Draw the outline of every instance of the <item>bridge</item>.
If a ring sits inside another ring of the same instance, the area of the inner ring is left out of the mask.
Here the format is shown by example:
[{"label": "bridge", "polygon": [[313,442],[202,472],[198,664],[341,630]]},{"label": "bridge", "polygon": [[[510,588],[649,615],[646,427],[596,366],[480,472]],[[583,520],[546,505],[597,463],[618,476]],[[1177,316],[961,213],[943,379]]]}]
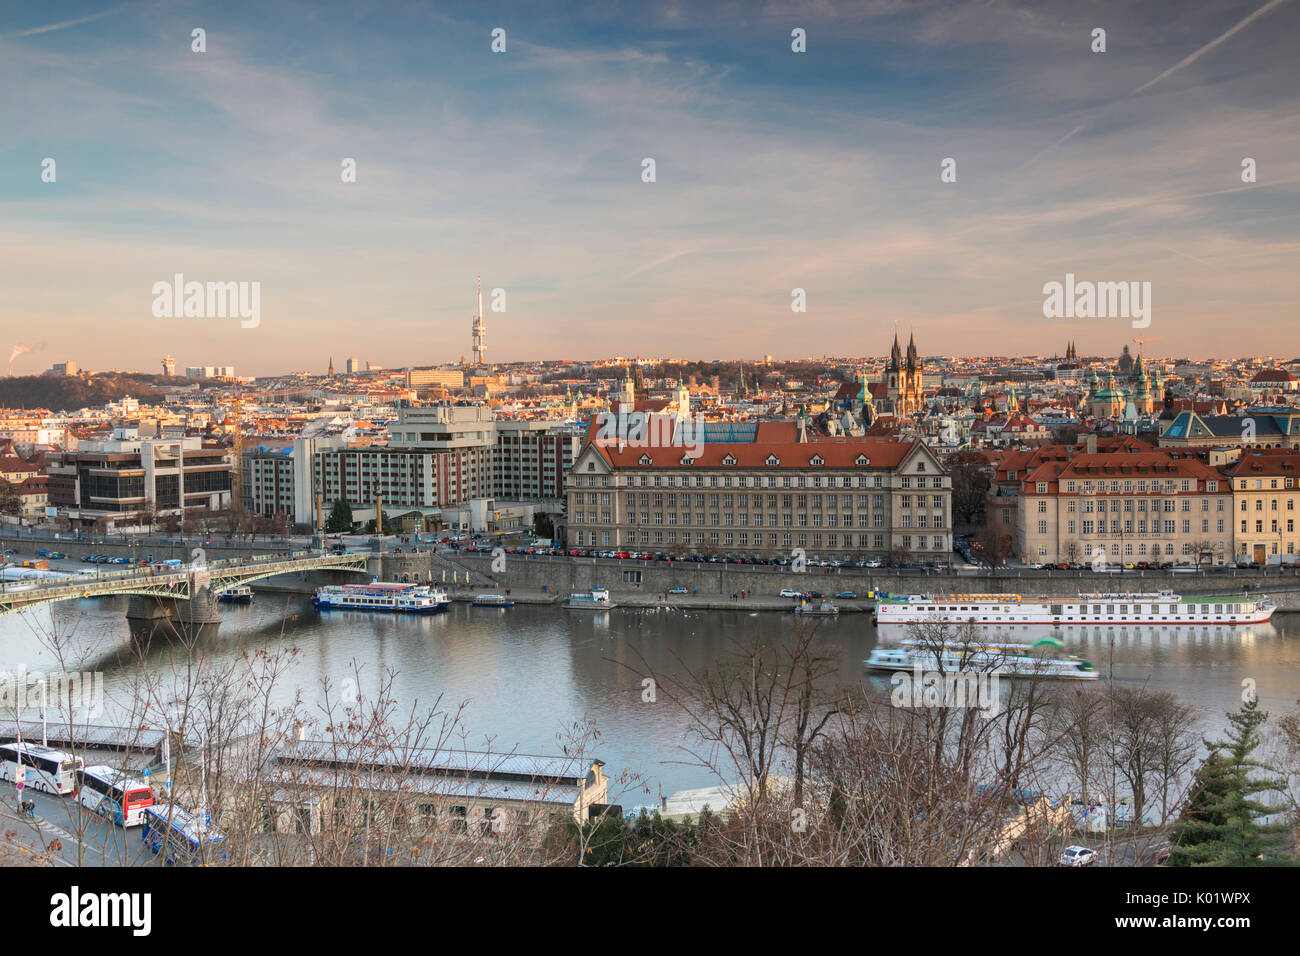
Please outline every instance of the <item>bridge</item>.
[{"label": "bridge", "polygon": [[131,599],[127,613],[128,619],[150,621],[170,618],[191,625],[216,625],[221,619],[217,604],[217,595],[244,584],[289,573],[325,570],[367,573],[368,554],[334,554],[315,552],[288,557],[273,555],[203,561],[177,566],[151,566],[142,568],[100,572],[95,576],[73,574],[65,578],[45,578],[0,584],[0,615],[47,603],[109,595],[129,595]]}]

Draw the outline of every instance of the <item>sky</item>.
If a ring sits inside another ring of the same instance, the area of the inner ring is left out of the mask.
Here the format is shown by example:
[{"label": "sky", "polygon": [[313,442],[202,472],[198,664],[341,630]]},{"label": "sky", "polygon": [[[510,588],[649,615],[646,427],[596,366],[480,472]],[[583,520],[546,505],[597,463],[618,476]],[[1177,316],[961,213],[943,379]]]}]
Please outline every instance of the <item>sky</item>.
[{"label": "sky", "polygon": [[[1297,314],[1300,250],[1300,0],[1064,2],[1054,0],[591,3],[2,2],[0,25],[0,349],[25,344],[13,372],[29,375],[71,358],[84,368],[158,369],[165,353],[184,365],[233,365],[239,375],[322,370],[351,356],[386,367],[438,364],[470,355],[476,277],[482,275],[490,362],[642,355],[702,359],[885,354],[896,326],[926,354],[1058,354],[1073,340],[1082,354],[1114,355],[1136,336],[1151,337],[1146,354],[1178,356],[1300,355]],[[1128,318],[1044,318],[1045,283],[1077,281],[1151,282],[1151,325],[1137,330]],[[258,324],[222,316],[157,318],[154,285],[181,273],[187,281],[259,283]],[[794,29],[806,31],[806,53],[792,51]],[[1243,182],[1243,159],[1254,159],[1256,182]],[[355,182],[343,182],[343,160],[356,160]],[[955,160],[955,181],[941,181],[943,160]],[[806,312],[792,311],[794,289],[804,290]],[[504,290],[504,311],[491,311],[493,289]],[[504,30],[505,52],[491,50],[495,29]],[[205,52],[194,52],[193,30],[204,29]],[[654,182],[643,182],[644,159],[654,159]]]}]

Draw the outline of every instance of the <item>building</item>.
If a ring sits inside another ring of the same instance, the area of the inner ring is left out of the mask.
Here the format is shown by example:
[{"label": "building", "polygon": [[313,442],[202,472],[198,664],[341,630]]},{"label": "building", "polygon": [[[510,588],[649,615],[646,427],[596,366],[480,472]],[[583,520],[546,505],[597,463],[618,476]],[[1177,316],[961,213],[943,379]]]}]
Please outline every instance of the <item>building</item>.
[{"label": "building", "polygon": [[450,389],[462,389],[465,384],[464,372],[460,370],[420,369],[408,369],[405,374],[405,383],[408,388],[423,388],[438,387]]},{"label": "building", "polygon": [[242,482],[243,506],[246,513],[258,515],[271,515],[286,514],[292,521],[295,507],[293,454],[289,451],[275,451],[259,448],[244,451],[242,457]]},{"label": "building", "polygon": [[1244,415],[1219,415],[1201,414],[1191,410],[1180,411],[1170,420],[1162,422],[1164,427],[1158,440],[1160,447],[1181,448],[1214,448],[1261,447],[1300,448],[1300,411],[1292,409],[1263,409]]},{"label": "building", "polygon": [[354,357],[346,359],[346,372],[350,375],[359,373],[363,371],[362,362],[358,359]]},{"label": "building", "polygon": [[99,520],[134,526],[142,514],[150,512],[156,515],[180,514],[182,500],[186,511],[215,511],[230,507],[233,465],[229,448],[203,445],[199,437],[172,439],[141,439],[137,427],[116,428],[110,440],[81,442],[76,452],[51,453],[48,469],[48,514],[66,517],[72,522],[87,525]]},{"label": "building", "polygon": [[58,376],[75,376],[78,372],[78,365],[76,361],[70,360],[68,361],[54,364],[51,369],[51,374]]},{"label": "building", "polygon": [[[485,406],[444,402],[436,406],[400,409],[398,419],[389,425],[388,446],[324,447],[314,451],[311,486],[320,490],[326,512],[333,501],[343,498],[354,506],[373,505],[380,495],[386,507],[443,507],[476,498],[493,497],[493,455],[496,433],[491,409]],[[300,512],[294,519],[305,521]]]},{"label": "building", "polygon": [[233,379],[236,373],[233,366],[204,366],[200,367],[185,367],[185,377],[192,379],[209,379],[213,378],[228,379]]},{"label": "building", "polygon": [[671,441],[651,439],[637,442],[598,441],[595,421],[568,477],[568,543],[580,547],[616,547],[761,557],[790,556],[800,547],[809,559],[891,558],[906,560],[947,561],[951,547],[951,483],[941,463],[923,442],[821,434],[804,421],[698,424],[701,433],[685,436],[682,422],[675,420]]},{"label": "building", "polygon": [[923,374],[918,352],[913,337],[909,337],[909,343],[904,357],[896,333],[883,381],[871,385],[870,389],[877,411],[899,417],[908,416],[924,408],[923,387]]},{"label": "building", "polygon": [[1254,561],[1261,564],[1295,562],[1300,551],[1300,536],[1297,532],[1297,499],[1300,495],[1300,453],[1292,449],[1270,449],[1266,450],[1245,450],[1237,461],[1224,467],[1222,472],[1231,484],[1233,496],[1233,516],[1237,559]]},{"label": "building", "polygon": [[1111,451],[1075,454],[1067,460],[1043,460],[1021,477],[1014,528],[1014,550],[1025,563],[1093,562],[1100,556],[1111,564],[1144,561],[1194,563],[1207,560],[1227,564],[1233,554],[1232,493],[1225,476],[1194,454],[1162,451]]},{"label": "building", "polygon": [[169,377],[174,377],[176,369],[176,363],[174,358],[169,355],[162,360],[162,375]]},{"label": "building", "polygon": [[553,499],[558,502],[564,498],[565,477],[581,449],[584,437],[579,427],[559,425],[551,421],[520,420],[495,422],[496,441],[493,471],[494,495],[499,498],[516,499]]}]

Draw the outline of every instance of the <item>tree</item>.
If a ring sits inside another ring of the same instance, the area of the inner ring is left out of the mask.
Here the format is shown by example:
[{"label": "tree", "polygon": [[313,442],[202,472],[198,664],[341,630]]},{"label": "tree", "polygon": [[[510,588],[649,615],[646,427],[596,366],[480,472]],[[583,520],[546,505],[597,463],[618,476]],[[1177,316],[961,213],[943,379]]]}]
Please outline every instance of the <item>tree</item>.
[{"label": "tree", "polygon": [[22,499],[13,484],[0,479],[0,514],[17,517],[22,514]]},{"label": "tree", "polygon": [[347,499],[339,498],[334,503],[331,511],[326,520],[325,531],[329,533],[337,533],[351,531],[353,524],[352,509]]},{"label": "tree", "polygon": [[992,516],[976,536],[975,541],[981,546],[975,550],[981,560],[990,567],[997,567],[1006,563],[1012,552],[1012,539],[1000,518]]},{"label": "tree", "polygon": [[1065,543],[1063,551],[1066,561],[1071,564],[1079,563],[1080,558],[1082,554],[1082,548],[1078,540],[1072,539]]},{"label": "tree", "polygon": [[1193,794],[1174,831],[1170,866],[1255,866],[1294,863],[1284,850],[1289,828],[1288,822],[1261,823],[1261,819],[1277,810],[1256,798],[1261,794],[1284,791],[1285,783],[1274,768],[1252,756],[1261,743],[1260,728],[1269,715],[1258,710],[1258,697],[1251,693],[1236,712],[1227,714],[1231,727],[1225,740],[1204,742],[1211,753],[1197,771]]},{"label": "tree", "polygon": [[952,483],[952,503],[953,519],[958,528],[977,526],[985,522],[985,501],[992,484],[993,470],[987,459],[978,453],[966,451],[954,454],[947,461]]}]

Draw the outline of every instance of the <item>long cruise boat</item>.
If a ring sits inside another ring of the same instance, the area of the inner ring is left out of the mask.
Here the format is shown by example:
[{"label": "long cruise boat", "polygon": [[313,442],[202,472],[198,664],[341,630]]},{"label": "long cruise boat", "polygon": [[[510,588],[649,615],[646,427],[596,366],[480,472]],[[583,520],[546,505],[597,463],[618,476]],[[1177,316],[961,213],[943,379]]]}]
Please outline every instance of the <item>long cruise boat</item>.
[{"label": "long cruise boat", "polygon": [[1037,652],[1039,646],[1057,646],[1059,642],[1049,638],[1034,645],[1017,643],[947,642],[940,645],[925,640],[905,640],[899,647],[877,647],[864,663],[868,669],[883,671],[909,670],[918,667],[923,671],[951,673],[996,673],[1001,677],[1032,677],[1085,680],[1097,679],[1098,674],[1090,662],[1071,656],[1053,657]]},{"label": "long cruise boat", "polygon": [[367,584],[331,585],[317,589],[313,602],[317,608],[340,610],[359,610],[404,613],[435,613],[447,610],[451,603],[446,592],[428,586],[416,584],[371,582]]},{"label": "long cruise boat", "polygon": [[1226,595],[1181,597],[1170,590],[1156,592],[1086,593],[1073,598],[1023,597],[1018,594],[946,594],[901,596],[879,599],[877,606],[877,620],[881,623],[905,623],[915,621],[990,624],[1167,624],[1175,625],[1250,624],[1268,622],[1277,607],[1266,600],[1252,597]]}]

